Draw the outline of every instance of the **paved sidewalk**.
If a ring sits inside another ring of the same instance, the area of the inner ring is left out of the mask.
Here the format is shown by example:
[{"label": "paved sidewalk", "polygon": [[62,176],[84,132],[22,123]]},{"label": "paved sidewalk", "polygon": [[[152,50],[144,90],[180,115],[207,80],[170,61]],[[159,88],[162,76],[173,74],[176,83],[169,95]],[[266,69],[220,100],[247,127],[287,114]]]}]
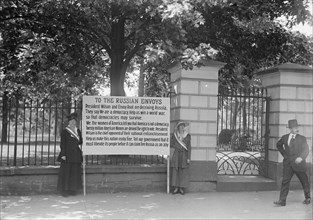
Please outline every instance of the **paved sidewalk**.
[{"label": "paved sidewalk", "polygon": [[290,191],[287,202],[287,206],[283,207],[274,207],[272,202],[278,198],[279,191],[249,192],[219,192],[197,193],[190,193],[183,195],[173,195],[159,192],[153,193],[125,193],[103,194],[97,193],[65,198],[58,195],[13,196],[1,196],[1,220],[18,219],[60,219],[64,220],[71,219],[152,219],[257,219],[312,219],[312,204],[308,205],[303,205],[303,193],[300,189],[295,191]]}]

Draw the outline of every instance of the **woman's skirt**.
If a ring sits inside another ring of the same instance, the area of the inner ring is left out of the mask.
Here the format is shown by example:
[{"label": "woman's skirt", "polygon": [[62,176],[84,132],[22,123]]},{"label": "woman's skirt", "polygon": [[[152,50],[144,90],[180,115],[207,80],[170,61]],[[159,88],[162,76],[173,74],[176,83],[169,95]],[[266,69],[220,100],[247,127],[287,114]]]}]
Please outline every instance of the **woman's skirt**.
[{"label": "woman's skirt", "polygon": [[170,169],[171,174],[170,177],[171,177],[170,182],[171,182],[171,186],[178,187],[180,187],[185,188],[189,186],[189,168],[177,168],[171,167],[171,171]]},{"label": "woman's skirt", "polygon": [[57,190],[62,193],[63,192],[75,192],[81,189],[82,189],[82,178],[81,174],[82,170],[81,167],[81,163],[61,163],[59,174],[58,182],[57,186]]}]

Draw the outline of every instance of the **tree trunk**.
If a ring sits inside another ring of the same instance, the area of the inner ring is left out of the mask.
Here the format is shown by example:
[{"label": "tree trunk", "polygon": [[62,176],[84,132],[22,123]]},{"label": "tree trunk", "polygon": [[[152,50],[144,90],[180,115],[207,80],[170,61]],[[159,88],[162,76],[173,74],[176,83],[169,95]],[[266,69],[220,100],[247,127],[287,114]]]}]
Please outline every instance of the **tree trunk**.
[{"label": "tree trunk", "polygon": [[145,65],[142,63],[141,62],[139,75],[138,86],[138,95],[139,97],[143,97],[145,92],[144,90],[145,88],[144,83],[144,79]]},{"label": "tree trunk", "polygon": [[124,96],[126,95],[124,89],[124,83],[125,79],[126,69],[123,68],[124,63],[122,62],[117,58],[113,58],[111,62],[110,79],[110,90],[111,96]]},{"label": "tree trunk", "polygon": [[247,111],[246,107],[247,107],[246,99],[244,97],[242,109],[243,120],[242,124],[243,122],[243,132],[245,136],[247,133]]},{"label": "tree trunk", "polygon": [[239,104],[237,98],[234,98],[235,102],[234,107],[232,107],[233,109],[231,110],[232,114],[232,117],[230,123],[231,130],[232,130],[236,131],[237,129],[237,118],[239,110],[238,106]]},{"label": "tree trunk", "polygon": [[110,86],[111,96],[125,96],[124,85],[125,76],[126,70],[126,65],[124,62],[125,48],[124,29],[125,23],[125,19],[121,15],[120,10],[117,6],[112,8],[112,17],[113,19],[111,33],[111,49],[110,56],[111,60],[110,77]]}]

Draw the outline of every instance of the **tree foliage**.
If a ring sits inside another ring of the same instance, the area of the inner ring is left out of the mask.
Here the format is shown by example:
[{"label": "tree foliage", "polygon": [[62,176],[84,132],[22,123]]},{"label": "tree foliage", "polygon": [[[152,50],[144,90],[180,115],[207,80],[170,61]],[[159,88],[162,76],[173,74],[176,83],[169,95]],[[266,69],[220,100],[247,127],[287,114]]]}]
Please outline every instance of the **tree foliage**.
[{"label": "tree foliage", "polygon": [[57,28],[46,20],[54,19],[48,15],[52,13],[52,8],[49,9],[49,1],[26,1],[9,1],[1,2],[2,7],[2,11],[0,19],[1,29],[0,43],[2,52],[0,56],[1,68],[2,75],[4,73],[3,88],[7,94],[22,95],[30,98],[47,99],[60,99],[78,96],[85,93],[90,93],[92,88],[96,82],[103,80],[103,70],[99,68],[104,64],[99,60],[90,56],[92,51],[80,36],[71,34],[58,26]]},{"label": "tree foliage", "polygon": [[[292,44],[300,50],[302,55],[306,54],[302,59],[301,63],[306,64],[312,64],[312,59],[308,58],[312,55],[312,51],[309,47],[310,42],[304,35],[300,36],[286,30],[276,19],[282,16],[286,16],[288,20],[287,24],[291,26],[299,22],[303,22],[310,17],[309,11],[305,7],[302,1],[229,1],[222,5],[216,5],[209,7],[200,7],[205,20],[205,24],[192,32],[196,32],[200,39],[196,39],[194,45],[198,41],[208,43],[219,52],[214,58],[227,64],[221,69],[219,77],[220,83],[220,89],[230,89],[234,87],[245,87],[256,83],[254,75],[257,70],[278,64],[284,62],[290,62],[295,61],[294,57],[298,56],[298,63],[300,58],[295,52],[292,56],[286,56],[290,51],[291,47],[285,47]],[[188,42],[193,42],[191,38]]]},{"label": "tree foliage", "polygon": [[253,75],[257,69],[288,61],[312,64],[312,41],[303,35],[290,33],[274,19],[286,16],[288,27],[311,18],[304,1],[297,0],[273,0],[269,1],[229,0],[153,0],[46,0],[1,0],[0,13],[0,51],[1,72],[5,75],[3,82],[7,90],[17,92],[37,92],[36,94],[53,94],[59,98],[61,92],[66,95],[73,93],[77,95],[89,92],[94,84],[109,77],[111,95],[126,95],[123,88],[127,73],[135,63],[141,63],[149,72],[146,78],[151,80],[150,88],[160,84],[154,83],[167,78],[162,75],[168,63],[176,61],[182,62],[184,68],[191,68],[196,65],[201,65],[203,59],[214,59],[227,63],[220,73],[221,88],[229,88],[234,85],[243,85],[253,79]]}]

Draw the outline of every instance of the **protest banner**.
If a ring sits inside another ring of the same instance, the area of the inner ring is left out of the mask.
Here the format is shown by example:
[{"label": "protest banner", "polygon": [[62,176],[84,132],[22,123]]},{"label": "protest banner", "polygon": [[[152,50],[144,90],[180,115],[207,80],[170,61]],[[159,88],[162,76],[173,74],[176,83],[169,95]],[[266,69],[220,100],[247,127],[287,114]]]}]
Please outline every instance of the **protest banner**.
[{"label": "protest banner", "polygon": [[[83,145],[82,149],[84,155],[170,155],[170,99],[159,97],[120,97],[110,96],[106,97],[102,96],[83,96],[82,123],[82,127]],[[84,180],[85,178],[85,170],[84,172]]]},{"label": "protest banner", "polygon": [[83,151],[85,155],[99,155],[103,154],[112,155],[116,154],[137,155],[169,155],[170,123],[170,102],[168,98],[119,97],[83,96],[82,132],[83,136]]}]

